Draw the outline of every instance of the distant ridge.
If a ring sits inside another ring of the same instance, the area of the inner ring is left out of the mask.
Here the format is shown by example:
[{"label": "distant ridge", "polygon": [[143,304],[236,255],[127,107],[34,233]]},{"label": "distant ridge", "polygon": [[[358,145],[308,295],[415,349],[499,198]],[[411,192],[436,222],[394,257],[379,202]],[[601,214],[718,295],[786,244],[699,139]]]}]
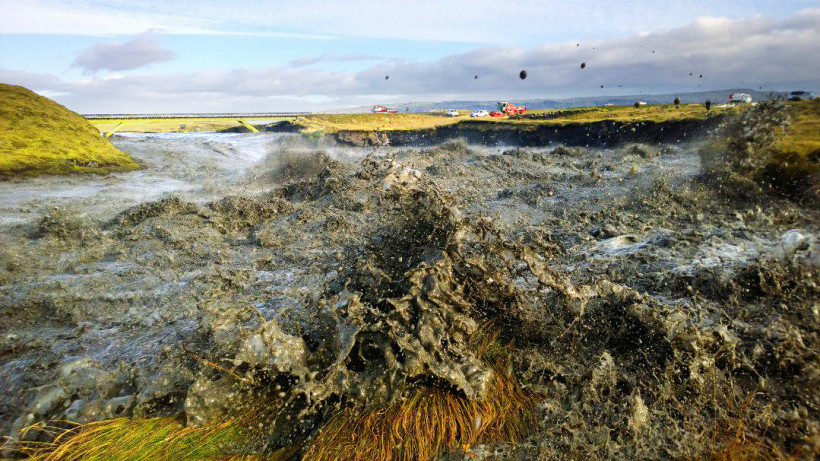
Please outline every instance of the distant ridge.
[{"label": "distant ridge", "polygon": [[[624,105],[630,105],[638,101],[645,101],[651,104],[667,103],[671,104],[675,97],[679,97],[682,103],[703,103],[708,99],[717,104],[727,102],[729,95],[733,93],[747,93],[752,95],[753,100],[757,101],[786,96],[787,92],[779,91],[766,91],[738,88],[731,89],[691,92],[656,94],[638,94],[615,96],[599,96],[558,99],[514,99],[514,103],[526,105],[528,109],[535,110],[570,108],[589,106],[600,106],[605,104]],[[450,100],[438,102],[416,102],[388,104],[388,106],[398,109],[400,113],[409,112],[424,112],[432,110],[449,108],[470,110],[487,109],[494,109],[496,105],[496,100]],[[370,111],[370,106],[357,107],[325,112],[338,113],[357,113]]]}]

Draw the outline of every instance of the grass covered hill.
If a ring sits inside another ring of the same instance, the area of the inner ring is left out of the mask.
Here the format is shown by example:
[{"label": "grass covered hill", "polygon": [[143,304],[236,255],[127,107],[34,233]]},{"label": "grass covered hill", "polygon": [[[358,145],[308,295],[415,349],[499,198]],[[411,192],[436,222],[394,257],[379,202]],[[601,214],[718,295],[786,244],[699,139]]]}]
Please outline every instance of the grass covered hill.
[{"label": "grass covered hill", "polygon": [[9,178],[17,176],[34,176],[42,174],[64,174],[78,172],[94,172],[101,173],[134,169],[140,166],[127,155],[116,148],[82,117],[51,100],[20,86],[0,84],[0,178]]}]

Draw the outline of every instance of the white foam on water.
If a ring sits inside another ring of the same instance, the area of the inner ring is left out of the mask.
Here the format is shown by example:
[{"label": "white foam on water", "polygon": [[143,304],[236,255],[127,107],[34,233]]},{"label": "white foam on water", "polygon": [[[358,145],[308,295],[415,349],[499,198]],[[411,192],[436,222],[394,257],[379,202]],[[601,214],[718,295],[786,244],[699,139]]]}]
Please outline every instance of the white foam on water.
[{"label": "white foam on water", "polygon": [[168,194],[174,194],[185,200],[206,201],[242,189],[246,172],[267,156],[271,145],[284,137],[297,135],[273,133],[244,134],[240,133],[198,133],[122,133],[111,139],[113,143],[144,166],[142,170],[104,175],[49,176],[0,183],[0,227],[19,224],[38,219],[51,208],[69,209],[79,215],[105,219],[117,212],[143,202],[157,200]]}]

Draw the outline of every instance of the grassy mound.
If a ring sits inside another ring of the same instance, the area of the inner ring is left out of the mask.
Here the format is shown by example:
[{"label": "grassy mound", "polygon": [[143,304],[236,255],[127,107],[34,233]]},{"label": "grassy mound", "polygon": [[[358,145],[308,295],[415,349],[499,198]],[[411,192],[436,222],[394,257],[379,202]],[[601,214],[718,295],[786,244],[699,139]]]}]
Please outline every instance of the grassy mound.
[{"label": "grassy mound", "polygon": [[95,172],[100,173],[136,169],[139,165],[126,154],[120,151],[100,135],[98,131],[82,117],[51,100],[20,86],[0,84],[0,171],[0,178],[46,174],[58,174]]}]

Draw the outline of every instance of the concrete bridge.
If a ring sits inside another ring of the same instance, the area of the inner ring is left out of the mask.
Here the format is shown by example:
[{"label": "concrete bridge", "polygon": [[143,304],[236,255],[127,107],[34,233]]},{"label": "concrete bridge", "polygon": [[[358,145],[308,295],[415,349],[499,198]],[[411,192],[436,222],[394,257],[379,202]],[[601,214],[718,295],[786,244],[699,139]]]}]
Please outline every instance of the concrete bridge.
[{"label": "concrete bridge", "polygon": [[145,119],[254,119],[258,118],[273,119],[291,119],[300,116],[309,115],[309,112],[272,112],[270,113],[184,113],[162,114],[84,114],[83,117],[89,120],[122,120]]}]

